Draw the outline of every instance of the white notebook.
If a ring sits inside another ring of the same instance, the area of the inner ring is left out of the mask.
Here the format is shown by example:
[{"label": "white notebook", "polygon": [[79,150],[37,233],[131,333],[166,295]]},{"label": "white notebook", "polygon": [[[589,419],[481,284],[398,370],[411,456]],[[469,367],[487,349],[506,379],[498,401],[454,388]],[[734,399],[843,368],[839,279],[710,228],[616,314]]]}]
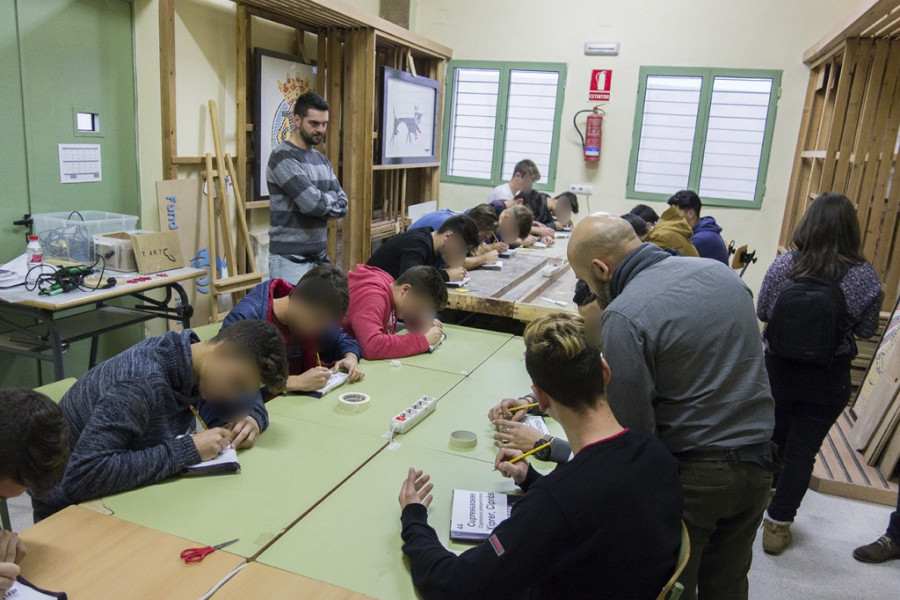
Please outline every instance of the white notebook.
[{"label": "white notebook", "polygon": [[497,492],[482,492],[463,490],[453,490],[450,535],[451,540],[464,541],[480,541],[488,538],[496,527],[510,516],[513,504],[520,497]]},{"label": "white notebook", "polygon": [[188,467],[183,471],[183,475],[204,475],[209,474],[232,473],[240,472],[240,464],[238,460],[236,450],[230,446],[226,448],[216,457]]},{"label": "white notebook", "polygon": [[470,280],[470,276],[466,276],[465,278],[460,281],[450,281],[446,282],[447,287],[453,288],[457,288],[462,287],[468,284]]},{"label": "white notebook", "polygon": [[332,390],[346,383],[349,377],[349,373],[340,372],[332,373],[326,385],[315,391],[323,396]]},{"label": "white notebook", "polygon": [[503,266],[503,261],[499,260],[492,264],[484,264],[479,268],[486,270],[502,270]]},{"label": "white notebook", "polygon": [[551,435],[547,427],[543,418],[539,416],[534,415],[530,415],[525,418],[523,422],[528,426],[538,430],[544,435]]}]

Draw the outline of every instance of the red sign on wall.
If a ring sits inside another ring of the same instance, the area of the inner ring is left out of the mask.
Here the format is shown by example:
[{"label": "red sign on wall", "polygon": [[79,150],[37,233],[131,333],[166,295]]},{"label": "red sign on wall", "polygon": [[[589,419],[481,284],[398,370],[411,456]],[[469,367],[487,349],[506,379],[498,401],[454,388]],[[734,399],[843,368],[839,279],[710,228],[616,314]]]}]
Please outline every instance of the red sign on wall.
[{"label": "red sign on wall", "polygon": [[612,74],[612,70],[605,70],[595,69],[592,73],[590,84],[589,101],[609,102],[610,98],[610,91]]}]

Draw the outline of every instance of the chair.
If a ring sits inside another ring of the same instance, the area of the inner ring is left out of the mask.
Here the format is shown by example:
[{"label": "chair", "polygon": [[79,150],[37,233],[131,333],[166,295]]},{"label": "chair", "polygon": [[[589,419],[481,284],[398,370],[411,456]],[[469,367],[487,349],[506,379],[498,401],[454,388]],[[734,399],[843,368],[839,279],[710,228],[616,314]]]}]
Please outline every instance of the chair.
[{"label": "chair", "polygon": [[684,590],[683,585],[678,580],[687,565],[690,555],[690,541],[687,529],[683,521],[681,522],[681,545],[675,571],[662,590],[656,600],[679,600]]}]

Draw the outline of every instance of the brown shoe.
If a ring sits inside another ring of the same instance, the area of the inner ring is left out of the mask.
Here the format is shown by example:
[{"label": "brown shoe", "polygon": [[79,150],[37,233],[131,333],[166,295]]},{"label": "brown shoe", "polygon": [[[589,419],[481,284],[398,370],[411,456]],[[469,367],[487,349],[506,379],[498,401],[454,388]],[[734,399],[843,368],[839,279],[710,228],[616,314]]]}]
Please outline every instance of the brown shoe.
[{"label": "brown shoe", "polygon": [[763,524],[763,549],[768,554],[775,555],[779,555],[792,543],[792,535],[790,529],[790,524],[777,524],[765,517]]},{"label": "brown shoe", "polygon": [[873,543],[856,548],[853,553],[853,557],[857,560],[866,563],[883,563],[895,559],[900,559],[900,546],[891,539],[885,535],[881,537]]}]

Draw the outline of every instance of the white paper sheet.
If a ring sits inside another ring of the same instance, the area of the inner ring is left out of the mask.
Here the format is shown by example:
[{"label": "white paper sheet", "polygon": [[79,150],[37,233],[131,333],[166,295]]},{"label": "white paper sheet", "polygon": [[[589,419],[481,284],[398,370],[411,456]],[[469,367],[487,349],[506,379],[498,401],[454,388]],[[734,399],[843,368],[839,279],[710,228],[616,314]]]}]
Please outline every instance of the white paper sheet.
[{"label": "white paper sheet", "polygon": [[316,391],[323,396],[332,390],[342,385],[347,381],[349,374],[342,372],[332,373],[326,385]]},{"label": "white paper sheet", "polygon": [[524,424],[535,429],[539,430],[544,435],[551,435],[545,423],[543,418],[539,416],[532,415],[525,417]]},{"label": "white paper sheet", "polygon": [[55,596],[44,594],[30,587],[23,585],[18,581],[13,583],[12,587],[7,590],[2,596],[2,600],[55,600]]}]

